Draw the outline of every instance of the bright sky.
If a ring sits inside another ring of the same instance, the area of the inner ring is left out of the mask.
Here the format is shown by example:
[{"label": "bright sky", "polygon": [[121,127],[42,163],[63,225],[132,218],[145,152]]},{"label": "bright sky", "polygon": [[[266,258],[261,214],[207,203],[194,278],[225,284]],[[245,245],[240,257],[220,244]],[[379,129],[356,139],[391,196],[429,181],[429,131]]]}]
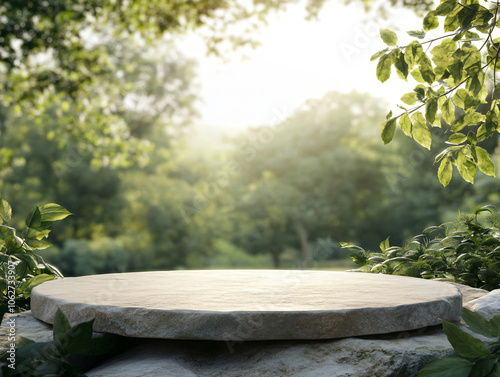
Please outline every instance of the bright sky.
[{"label": "bright sky", "polygon": [[269,18],[269,25],[263,29],[259,39],[263,45],[248,53],[249,60],[242,61],[237,53],[227,64],[214,57],[205,57],[202,39],[192,35],[182,43],[181,48],[186,55],[197,59],[199,63],[198,74],[203,102],[200,107],[201,115],[199,125],[228,129],[241,129],[245,127],[272,123],[277,114],[290,113],[309,98],[318,98],[333,90],[348,92],[354,89],[360,92],[367,92],[393,104],[405,93],[412,90],[412,86],[399,79],[395,73],[383,85],[377,80],[375,74],[376,62],[369,61],[371,55],[385,47],[379,36],[379,29],[386,28],[397,31],[401,40],[407,30],[421,29],[421,20],[408,10],[393,11],[388,20],[373,17],[367,22],[361,7],[357,4],[345,6],[335,1],[327,1],[319,16],[319,20],[305,21],[304,0],[290,7],[288,11]]}]

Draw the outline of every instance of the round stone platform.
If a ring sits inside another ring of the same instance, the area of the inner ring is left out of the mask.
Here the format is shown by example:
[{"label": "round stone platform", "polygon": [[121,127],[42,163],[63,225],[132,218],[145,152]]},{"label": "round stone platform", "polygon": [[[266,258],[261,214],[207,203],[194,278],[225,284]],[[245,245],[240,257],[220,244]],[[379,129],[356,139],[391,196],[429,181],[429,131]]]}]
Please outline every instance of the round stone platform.
[{"label": "round stone platform", "polygon": [[46,282],[34,289],[31,296],[32,315],[45,322],[52,323],[58,306],[73,324],[95,318],[94,331],[144,338],[201,339],[234,341],[284,339],[323,339],[405,331],[440,324],[439,319],[452,320],[460,316],[462,299],[459,290],[451,284],[414,278],[386,275],[345,272],[265,270],[206,270],[202,271],[164,271],[98,275],[70,278]]}]

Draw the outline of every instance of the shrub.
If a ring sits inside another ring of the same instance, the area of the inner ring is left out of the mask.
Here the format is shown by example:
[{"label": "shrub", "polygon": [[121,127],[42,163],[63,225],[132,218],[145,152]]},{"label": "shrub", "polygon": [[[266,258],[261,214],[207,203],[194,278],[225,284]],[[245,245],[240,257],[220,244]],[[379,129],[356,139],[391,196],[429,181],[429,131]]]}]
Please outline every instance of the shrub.
[{"label": "shrub", "polygon": [[13,313],[29,309],[31,290],[36,286],[46,281],[62,276],[58,269],[45,262],[43,258],[33,251],[45,249],[52,245],[47,239],[53,222],[66,218],[70,213],[62,207],[54,203],[50,203],[40,207],[36,206],[32,209],[26,218],[26,227],[21,233],[15,228],[7,225],[12,215],[12,210],[8,202],[0,198],[0,319],[8,311]]},{"label": "shrub", "polygon": [[58,256],[52,258],[61,269],[67,276],[78,276],[105,273],[123,272],[127,270],[129,259],[127,252],[123,247],[121,242],[110,238],[105,237],[96,240],[76,239],[69,239],[64,242]]},{"label": "shrub", "polygon": [[[342,247],[347,249],[355,263],[360,266],[359,270],[365,272],[401,275],[431,279],[452,281],[476,288],[491,290],[500,288],[500,228],[496,216],[493,212],[491,206],[485,206],[476,210],[473,214],[462,216],[454,223],[447,223],[425,229],[422,234],[415,236],[403,247],[395,246],[390,247],[388,238],[380,244],[381,252],[371,252],[352,244],[342,243]],[[489,214],[485,220],[479,218],[484,212]]]}]

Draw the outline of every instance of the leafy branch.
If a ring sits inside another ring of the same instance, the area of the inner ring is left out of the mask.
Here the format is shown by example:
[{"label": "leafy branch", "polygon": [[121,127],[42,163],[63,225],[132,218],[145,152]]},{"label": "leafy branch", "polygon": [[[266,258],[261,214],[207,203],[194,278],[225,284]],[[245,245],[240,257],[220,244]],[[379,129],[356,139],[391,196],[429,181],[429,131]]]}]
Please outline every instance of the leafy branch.
[{"label": "leafy branch", "polygon": [[57,268],[45,262],[43,257],[34,252],[53,246],[47,239],[53,222],[61,220],[71,215],[66,209],[54,203],[50,203],[40,207],[35,206],[26,217],[26,229],[19,233],[16,228],[6,225],[12,216],[12,209],[7,201],[0,198],[0,292],[0,319],[7,312],[17,312],[29,309],[31,290],[36,286],[46,281],[63,276]]},{"label": "leafy branch", "polygon": [[[444,17],[444,27],[445,35],[423,42],[415,40],[403,47],[397,47],[398,35],[387,29],[381,30],[380,34],[382,39],[389,47],[373,55],[371,60],[378,60],[376,75],[382,83],[390,78],[393,65],[400,79],[407,80],[409,74],[419,83],[412,92],[405,94],[401,99],[404,104],[409,105],[421,104],[411,109],[398,105],[404,112],[394,117],[389,113],[381,129],[381,137],[385,144],[392,142],[397,126],[397,119],[403,132],[421,145],[430,150],[432,143],[432,137],[429,127],[442,128],[442,123],[446,123],[449,127],[445,132],[452,132],[447,143],[454,145],[440,152],[436,158],[436,163],[440,163],[438,171],[438,179],[445,187],[451,180],[454,165],[464,180],[473,184],[477,169],[490,176],[495,176],[495,169],[489,153],[476,144],[492,136],[498,131],[500,114],[495,97],[496,93],[496,76],[500,47],[500,43],[491,37],[497,25],[499,2],[489,10],[474,1],[458,0],[444,0],[423,18],[423,30],[407,33],[422,40],[429,30],[436,29],[439,25],[439,17]],[[485,115],[478,110],[479,105],[487,102],[487,69],[493,69],[493,97],[490,109]],[[440,44],[432,48],[428,54],[421,45],[432,43],[441,39]],[[483,58],[482,49],[488,46],[485,56],[486,64],[481,64]],[[485,40],[479,48],[472,42]],[[483,39],[474,30],[487,35]],[[425,107],[424,115],[420,110]],[[465,84],[464,90],[459,88]],[[459,132],[465,129],[466,133]]]}]

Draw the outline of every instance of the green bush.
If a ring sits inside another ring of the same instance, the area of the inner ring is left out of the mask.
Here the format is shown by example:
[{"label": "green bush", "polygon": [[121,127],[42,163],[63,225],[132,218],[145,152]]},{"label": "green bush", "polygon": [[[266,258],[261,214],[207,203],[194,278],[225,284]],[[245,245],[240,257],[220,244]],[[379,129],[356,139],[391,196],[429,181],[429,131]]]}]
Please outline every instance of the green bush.
[{"label": "green bush", "polygon": [[90,275],[104,273],[125,272],[128,267],[129,258],[127,252],[119,241],[105,237],[96,240],[76,239],[69,239],[64,242],[57,256],[51,256],[51,260],[58,265],[65,275],[70,276],[75,276]]},{"label": "green bush", "polygon": [[[354,262],[360,266],[359,270],[365,272],[401,275],[431,279],[452,281],[476,288],[491,290],[500,288],[500,229],[498,221],[490,206],[485,206],[478,209],[471,215],[460,216],[456,223],[447,223],[425,229],[422,234],[415,236],[403,247],[389,245],[389,238],[380,243],[381,252],[371,252],[352,244],[342,243],[342,247],[346,248]],[[489,214],[484,220],[480,218],[482,214]]]},{"label": "green bush", "polygon": [[47,248],[53,245],[47,240],[53,222],[66,218],[70,213],[62,207],[54,203],[50,203],[40,207],[36,206],[32,209],[26,218],[26,227],[21,233],[13,227],[7,225],[12,215],[12,210],[8,202],[0,198],[0,319],[7,312],[16,312],[28,310],[30,305],[29,299],[33,288],[39,284],[56,277],[63,277],[57,268],[45,262],[43,258],[33,251]]}]

